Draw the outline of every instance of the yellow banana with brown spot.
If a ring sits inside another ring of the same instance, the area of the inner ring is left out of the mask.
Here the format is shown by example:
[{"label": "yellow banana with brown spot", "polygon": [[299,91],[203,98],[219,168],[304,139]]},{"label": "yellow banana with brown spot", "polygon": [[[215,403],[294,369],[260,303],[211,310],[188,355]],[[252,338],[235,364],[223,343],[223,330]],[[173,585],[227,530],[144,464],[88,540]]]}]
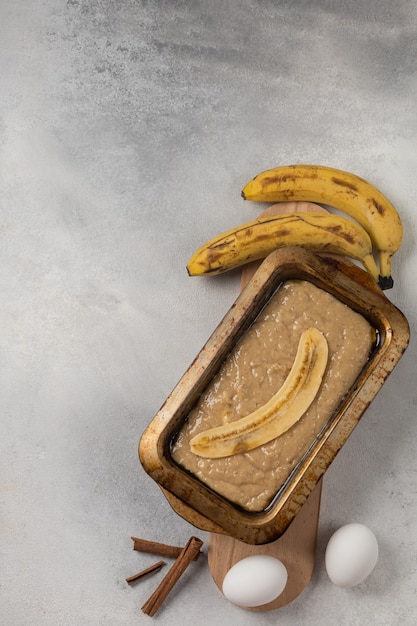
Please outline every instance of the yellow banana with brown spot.
[{"label": "yellow banana with brown spot", "polygon": [[273,168],[260,173],[243,188],[242,195],[243,199],[265,202],[310,201],[320,203],[338,209],[356,220],[368,233],[379,256],[379,284],[382,289],[389,289],[393,284],[391,273],[392,256],[400,247],[402,240],[402,225],[401,220],[394,206],[374,185],[352,173],[329,167],[317,165],[299,164]]},{"label": "yellow banana with brown spot", "polygon": [[327,364],[328,358],[328,346],[326,338],[318,329],[311,327],[302,334],[292,368],[282,386],[267,403],[246,416],[199,433],[192,438],[190,442],[191,451],[198,456],[209,458],[218,458],[233,455],[251,450],[265,444],[279,436],[289,429],[299,420],[309,407],[318,393]]},{"label": "yellow banana with brown spot", "polygon": [[262,217],[227,231],[208,241],[193,254],[187,265],[187,270],[190,275],[200,275],[219,274],[263,258],[276,249],[286,246],[300,246],[313,251],[342,255],[360,261],[376,281],[378,280],[378,269],[372,253],[372,243],[368,234],[360,225],[345,217],[329,213],[306,212],[298,213],[279,214],[271,217]]}]

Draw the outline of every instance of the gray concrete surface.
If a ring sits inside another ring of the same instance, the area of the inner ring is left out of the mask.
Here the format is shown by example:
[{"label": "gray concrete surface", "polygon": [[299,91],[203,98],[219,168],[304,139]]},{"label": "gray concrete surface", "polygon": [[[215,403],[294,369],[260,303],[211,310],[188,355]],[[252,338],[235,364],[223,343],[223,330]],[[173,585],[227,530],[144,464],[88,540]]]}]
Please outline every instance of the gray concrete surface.
[{"label": "gray concrete surface", "polygon": [[[184,268],[190,254],[207,238],[254,216],[254,209],[240,199],[240,188],[256,173],[274,165],[296,162],[322,163],[352,171],[374,182],[396,204],[405,225],[405,239],[394,261],[395,286],[388,295],[416,328],[416,314],[417,80],[417,5],[403,0],[342,1],[201,1],[3,0],[0,4],[0,282],[1,496],[0,621],[7,626],[110,626],[151,623],[139,610],[161,577],[156,575],[131,589],[124,579],[154,561],[131,550],[131,534],[180,545],[196,530],[174,514],[157,486],[140,468],[136,447],[143,430],[237,295],[238,274],[209,279],[190,279]],[[228,603],[215,587],[204,559],[185,575],[155,619],[161,625],[269,624],[323,626],[396,625],[411,626],[417,622],[416,517],[417,492],[416,347],[415,340],[325,477],[315,572],[309,586],[294,603],[274,613],[250,613]],[[334,587],[324,571],[324,549],[333,530],[350,521],[362,521],[374,531],[380,544],[380,560],[370,579],[353,590]]]}]

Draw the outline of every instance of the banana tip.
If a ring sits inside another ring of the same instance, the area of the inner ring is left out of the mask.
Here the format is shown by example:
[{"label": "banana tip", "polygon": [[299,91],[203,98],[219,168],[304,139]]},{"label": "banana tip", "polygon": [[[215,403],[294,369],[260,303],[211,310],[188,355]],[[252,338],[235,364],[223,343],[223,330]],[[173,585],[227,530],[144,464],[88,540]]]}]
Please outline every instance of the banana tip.
[{"label": "banana tip", "polygon": [[246,196],[244,190],[242,190],[241,193],[241,197],[245,200],[246,200]]},{"label": "banana tip", "polygon": [[379,287],[383,290],[387,290],[392,288],[394,283],[393,284],[393,280],[392,276],[382,276],[380,275],[378,279],[378,283]]}]

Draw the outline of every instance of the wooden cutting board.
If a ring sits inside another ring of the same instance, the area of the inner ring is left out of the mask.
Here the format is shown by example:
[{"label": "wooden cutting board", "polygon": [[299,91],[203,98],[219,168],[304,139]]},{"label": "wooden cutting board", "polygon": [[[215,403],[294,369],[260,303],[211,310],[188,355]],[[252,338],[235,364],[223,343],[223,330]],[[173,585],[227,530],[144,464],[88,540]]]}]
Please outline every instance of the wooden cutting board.
[{"label": "wooden cutting board", "polygon": [[[214,581],[220,590],[226,574],[235,563],[248,556],[263,554],[274,556],[283,562],[287,569],[288,575],[287,585],[281,595],[270,603],[257,607],[243,607],[253,611],[265,611],[279,608],[285,606],[299,596],[311,580],[314,567],[317,533],[319,519],[322,481],[321,479],[284,534],[277,540],[271,543],[259,546],[246,544],[227,535],[215,533],[210,533],[208,553],[208,565]],[[267,208],[259,216],[267,216],[282,213],[315,211],[325,213],[325,209],[315,204],[304,202],[291,202],[276,204]],[[253,275],[260,263],[256,262],[243,267],[241,278],[241,291]]]}]

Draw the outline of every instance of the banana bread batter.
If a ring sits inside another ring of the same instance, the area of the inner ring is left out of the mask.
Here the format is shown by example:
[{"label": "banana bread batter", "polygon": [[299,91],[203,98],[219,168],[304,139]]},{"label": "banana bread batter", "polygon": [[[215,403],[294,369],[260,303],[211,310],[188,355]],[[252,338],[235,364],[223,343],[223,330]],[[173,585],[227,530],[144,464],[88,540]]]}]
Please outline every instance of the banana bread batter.
[{"label": "banana bread batter", "polygon": [[[221,495],[248,511],[261,511],[265,509],[321,432],[367,362],[375,342],[375,332],[368,321],[325,291],[306,281],[288,280],[276,293],[226,360],[189,415],[172,445],[172,455],[175,461]],[[314,401],[298,422],[285,433],[268,443],[250,451],[223,458],[214,459],[198,457],[190,449],[189,440],[197,433],[222,424],[226,420],[239,419],[261,406],[281,387],[292,366],[301,334],[311,326],[315,326],[326,336],[329,349],[329,358],[321,387]]]}]

